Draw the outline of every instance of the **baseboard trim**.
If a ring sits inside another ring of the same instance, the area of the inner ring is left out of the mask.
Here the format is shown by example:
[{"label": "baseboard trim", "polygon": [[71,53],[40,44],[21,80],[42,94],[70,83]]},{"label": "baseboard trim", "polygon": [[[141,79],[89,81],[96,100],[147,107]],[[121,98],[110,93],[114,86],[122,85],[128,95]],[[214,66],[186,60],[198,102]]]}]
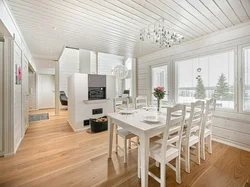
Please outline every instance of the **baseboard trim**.
[{"label": "baseboard trim", "polygon": [[87,130],[90,126],[85,128],[75,129],[69,121],[68,119],[68,122],[74,132],[77,132]]},{"label": "baseboard trim", "polygon": [[23,136],[18,143],[14,150],[14,154],[16,154],[16,152],[20,145],[22,140],[23,140]]},{"label": "baseboard trim", "polygon": [[4,151],[0,151],[0,157],[5,155],[5,152]]},{"label": "baseboard trim", "polygon": [[3,155],[5,156],[3,157],[8,157],[13,156],[17,153],[8,153]]},{"label": "baseboard trim", "polygon": [[227,145],[237,148],[243,150],[250,152],[250,148],[235,144],[236,143],[229,142],[219,138],[214,137],[212,138],[213,140],[214,141]]}]

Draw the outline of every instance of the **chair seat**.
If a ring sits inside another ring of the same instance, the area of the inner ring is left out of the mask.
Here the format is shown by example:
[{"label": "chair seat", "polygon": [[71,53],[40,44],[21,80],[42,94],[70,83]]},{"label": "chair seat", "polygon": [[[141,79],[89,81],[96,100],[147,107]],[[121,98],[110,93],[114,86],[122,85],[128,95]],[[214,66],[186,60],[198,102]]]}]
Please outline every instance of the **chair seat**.
[{"label": "chair seat", "polygon": [[117,130],[117,134],[118,134],[123,137],[126,138],[132,138],[136,136],[136,135],[127,130],[122,128],[118,128]]},{"label": "chair seat", "polygon": [[[156,161],[161,162],[161,154],[162,140],[158,140],[150,144],[150,157],[154,158]],[[179,153],[177,148],[175,148],[175,146],[168,145],[167,147],[166,154],[165,163],[166,163],[176,158],[177,156],[178,158]]]},{"label": "chair seat", "polygon": [[[189,139],[189,146],[193,146],[195,144],[199,142],[199,137],[195,135],[191,135]],[[182,141],[182,144],[185,145],[186,143],[186,139],[185,137]]]}]

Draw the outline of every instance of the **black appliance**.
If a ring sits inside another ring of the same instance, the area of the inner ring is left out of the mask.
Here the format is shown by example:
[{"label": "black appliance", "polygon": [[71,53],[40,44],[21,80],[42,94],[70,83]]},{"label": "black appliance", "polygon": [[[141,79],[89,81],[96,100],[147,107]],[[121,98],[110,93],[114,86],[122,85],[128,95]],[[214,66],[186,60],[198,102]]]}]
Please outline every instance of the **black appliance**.
[{"label": "black appliance", "polygon": [[88,96],[88,100],[93,100],[106,99],[106,87],[89,87]]},{"label": "black appliance", "polygon": [[88,100],[95,100],[106,99],[106,76],[104,75],[95,75],[89,74],[88,77]]}]

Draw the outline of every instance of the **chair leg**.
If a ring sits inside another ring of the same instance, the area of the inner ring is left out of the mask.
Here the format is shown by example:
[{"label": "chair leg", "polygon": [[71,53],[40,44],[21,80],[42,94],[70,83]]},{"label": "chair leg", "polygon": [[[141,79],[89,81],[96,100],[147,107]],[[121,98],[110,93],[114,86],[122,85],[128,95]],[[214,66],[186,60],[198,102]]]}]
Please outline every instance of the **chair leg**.
[{"label": "chair leg", "polygon": [[197,159],[196,162],[199,166],[200,164],[200,143],[199,141],[196,145],[196,155]]},{"label": "chair leg", "polygon": [[115,151],[117,154],[118,150],[118,134],[116,134],[116,149]]},{"label": "chair leg", "polygon": [[129,139],[129,147],[127,148],[131,149],[131,139]]},{"label": "chair leg", "polygon": [[208,145],[208,151],[211,155],[212,153],[212,135],[211,134],[207,137]]},{"label": "chair leg", "polygon": [[124,138],[124,163],[127,163],[127,140],[128,139]]},{"label": "chair leg", "polygon": [[138,146],[138,178],[141,178],[141,159],[140,150],[140,146]]},{"label": "chair leg", "polygon": [[179,155],[176,159],[176,182],[179,184],[181,184],[181,156]]},{"label": "chair leg", "polygon": [[188,146],[185,151],[185,169],[187,173],[190,173],[190,149]]},{"label": "chair leg", "polygon": [[205,160],[205,138],[201,138],[201,156],[202,160]]},{"label": "chair leg", "polygon": [[166,169],[165,164],[166,163],[162,162],[160,168],[160,177],[161,185],[159,186],[164,187],[165,187],[165,183],[166,179],[165,180],[166,176]]}]

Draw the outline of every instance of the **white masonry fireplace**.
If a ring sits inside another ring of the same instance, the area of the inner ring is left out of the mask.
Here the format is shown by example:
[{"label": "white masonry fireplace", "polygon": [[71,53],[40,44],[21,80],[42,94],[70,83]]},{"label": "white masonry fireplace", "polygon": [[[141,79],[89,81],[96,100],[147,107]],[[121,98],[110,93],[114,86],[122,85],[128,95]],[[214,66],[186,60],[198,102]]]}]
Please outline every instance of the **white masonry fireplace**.
[{"label": "white masonry fireplace", "polygon": [[83,129],[89,128],[90,123],[89,122],[89,118],[98,118],[103,116],[109,113],[114,111],[113,101],[116,96],[116,78],[113,76],[102,75],[90,74],[86,74],[76,73],[68,78],[68,121],[74,131],[85,130]]}]

